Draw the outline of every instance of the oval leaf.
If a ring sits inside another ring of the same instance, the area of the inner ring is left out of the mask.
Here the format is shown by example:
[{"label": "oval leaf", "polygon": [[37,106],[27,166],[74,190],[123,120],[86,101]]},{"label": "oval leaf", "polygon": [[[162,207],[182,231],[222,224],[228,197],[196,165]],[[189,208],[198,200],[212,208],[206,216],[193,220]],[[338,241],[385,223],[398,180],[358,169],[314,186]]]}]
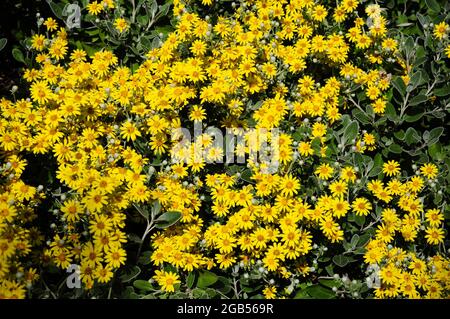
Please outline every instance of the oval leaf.
[{"label": "oval leaf", "polygon": [[0,51],[5,47],[7,43],[7,39],[5,38],[1,38],[0,41]]},{"label": "oval leaf", "polygon": [[134,267],[126,269],[122,275],[120,277],[121,281],[125,283],[130,281],[135,278],[141,273],[141,269],[137,266],[134,266]]},{"label": "oval leaf", "polygon": [[15,47],[12,51],[12,55],[16,61],[17,60],[19,62],[25,63],[24,55],[23,54],[20,49],[16,48]]},{"label": "oval leaf", "polygon": [[182,216],[181,212],[172,211],[161,214],[155,221],[156,223],[156,227],[162,229],[169,227],[176,223]]},{"label": "oval leaf", "polygon": [[133,285],[134,287],[143,291],[149,291],[153,290],[153,286],[147,281],[143,280],[137,280],[133,282]]},{"label": "oval leaf", "polygon": [[199,288],[205,288],[210,286],[217,282],[218,278],[219,277],[215,274],[209,271],[204,271],[200,272],[197,284],[198,289]]},{"label": "oval leaf", "polygon": [[358,122],[354,121],[353,121],[345,128],[344,133],[344,139],[346,142],[351,141],[356,138],[357,135],[359,130],[359,126]]},{"label": "oval leaf", "polygon": [[343,255],[336,255],[338,256],[334,256],[333,259],[332,259],[335,264],[340,267],[345,267],[349,262],[349,258]]}]

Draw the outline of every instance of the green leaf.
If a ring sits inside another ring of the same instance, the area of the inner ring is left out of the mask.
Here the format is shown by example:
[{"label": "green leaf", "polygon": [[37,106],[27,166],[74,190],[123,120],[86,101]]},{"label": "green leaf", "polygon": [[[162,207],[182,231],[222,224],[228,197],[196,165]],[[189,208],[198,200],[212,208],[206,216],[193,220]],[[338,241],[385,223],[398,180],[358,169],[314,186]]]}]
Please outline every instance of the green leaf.
[{"label": "green leaf", "polygon": [[16,61],[21,62],[25,64],[25,59],[23,54],[21,50],[17,48],[14,48],[12,51],[12,55]]},{"label": "green leaf", "polygon": [[409,105],[412,106],[413,106],[426,102],[428,98],[424,95],[422,94],[420,94],[414,97],[409,101]]},{"label": "green leaf", "polygon": [[147,25],[149,20],[149,16],[145,15],[140,15],[136,17],[136,21],[142,26],[143,26]]},{"label": "green leaf", "polygon": [[152,208],[152,212],[153,216],[155,216],[159,214],[161,210],[161,203],[157,200],[156,199],[153,203]]},{"label": "green leaf", "polygon": [[350,243],[353,249],[356,248],[358,241],[359,243],[360,236],[358,234],[354,234],[352,238],[351,239]]},{"label": "green leaf", "polygon": [[435,127],[437,128],[433,128],[430,132],[429,139],[429,144],[433,144],[437,142],[442,134],[443,134],[444,130],[444,128],[442,127]]},{"label": "green leaf", "polygon": [[158,5],[156,0],[153,0],[151,7],[151,12],[152,18],[154,18],[158,10]]},{"label": "green leaf", "polygon": [[366,233],[362,235],[361,235],[358,241],[357,246],[358,247],[362,247],[366,245],[369,241],[371,237],[371,235]]},{"label": "green leaf", "polygon": [[189,272],[188,277],[187,275],[186,283],[188,288],[192,288],[195,281],[195,276],[196,278],[195,272]]},{"label": "green leaf", "polygon": [[320,284],[329,288],[333,288],[334,287],[338,288],[343,285],[342,281],[340,281],[333,279],[319,279],[319,282]]},{"label": "green leaf", "polygon": [[321,143],[320,138],[317,137],[313,139],[311,143],[311,146],[314,151],[316,155],[320,155],[321,147]]},{"label": "green leaf", "polygon": [[395,138],[399,140],[403,140],[405,137],[405,132],[402,130],[398,131],[394,133]]},{"label": "green leaf", "polygon": [[393,80],[393,82],[392,83],[395,89],[399,92],[402,97],[404,97],[406,93],[406,86],[402,78],[398,76]]},{"label": "green leaf", "polygon": [[330,299],[335,298],[336,294],[330,289],[324,287],[320,285],[313,285],[306,288],[308,294],[312,297],[318,299]]},{"label": "green leaf", "polygon": [[308,293],[307,289],[302,289],[298,291],[297,290],[296,296],[295,294],[294,299],[311,299],[311,297]]},{"label": "green leaf", "polygon": [[374,159],[374,163],[373,166],[368,175],[369,177],[373,177],[378,175],[382,170],[383,161],[382,157],[380,153],[377,153]]},{"label": "green leaf", "polygon": [[362,124],[370,124],[370,117],[365,114],[367,113],[365,113],[360,110],[355,108],[354,110],[353,108],[352,115]]},{"label": "green leaf", "polygon": [[345,142],[350,142],[354,139],[355,139],[358,134],[359,129],[359,125],[357,121],[353,121],[345,128],[343,137]]},{"label": "green leaf", "polygon": [[433,160],[441,160],[445,157],[444,156],[442,153],[442,147],[440,143],[434,143],[428,147],[428,154],[430,155]]},{"label": "green leaf", "polygon": [[142,265],[149,265],[151,262],[151,258],[152,252],[150,251],[146,251],[142,253],[140,257],[139,255],[138,263]]},{"label": "green leaf", "polygon": [[417,131],[414,128],[410,127],[409,127],[405,133],[405,142],[406,142],[408,146],[416,143],[421,140],[421,138]]},{"label": "green leaf", "polygon": [[172,6],[172,1],[166,1],[163,5],[159,6],[159,10],[158,17],[166,16],[169,12],[171,4]]},{"label": "green leaf", "polygon": [[136,205],[138,204],[133,204],[133,205],[136,209],[141,215],[142,216],[146,219],[150,218],[149,217],[149,213],[147,209],[144,207]]},{"label": "green leaf", "polygon": [[205,288],[210,286],[217,282],[218,278],[218,276],[212,272],[208,271],[201,271],[197,282],[197,287],[200,288]]},{"label": "green leaf", "polygon": [[63,3],[55,3],[51,1],[53,0],[47,0],[47,2],[49,5],[51,9],[55,15],[57,17],[60,19],[64,19],[64,15],[63,14],[65,6]]},{"label": "green leaf", "polygon": [[393,122],[397,121],[399,118],[399,117],[396,112],[394,106],[390,103],[388,103],[385,110],[385,115],[386,113],[387,118]]},{"label": "green leaf", "polygon": [[443,86],[445,87],[435,89],[433,92],[434,95],[440,97],[446,96],[450,94],[450,85]]},{"label": "green leaf", "polygon": [[[407,92],[410,92],[414,90],[422,81],[422,75],[420,71],[416,72],[411,76],[410,81],[406,89]],[[411,37],[410,39],[409,37],[408,40],[411,39],[412,45],[413,45],[413,49],[415,52],[414,43],[414,42]]]},{"label": "green leaf", "polygon": [[252,178],[253,173],[251,169],[246,169],[242,172],[241,177],[242,179],[247,182],[252,183],[251,176]]},{"label": "green leaf", "polygon": [[156,225],[156,227],[160,229],[164,229],[169,227],[175,224],[182,216],[183,215],[179,212],[174,211],[171,211],[164,213],[158,217],[155,221]]},{"label": "green leaf", "polygon": [[1,38],[0,41],[0,51],[5,47],[7,43],[7,39],[5,38]]},{"label": "green leaf", "polygon": [[359,226],[363,226],[365,222],[366,219],[365,216],[363,216],[355,215],[355,223]]},{"label": "green leaf", "polygon": [[345,267],[349,262],[349,258],[344,255],[337,255],[332,258],[334,259],[332,259],[335,264],[340,267]]},{"label": "green leaf", "polygon": [[230,279],[227,278],[222,276],[219,276],[218,279],[219,279],[215,284],[215,289],[216,289],[226,295],[227,294],[232,290]]},{"label": "green leaf", "polygon": [[120,277],[121,281],[124,283],[128,282],[135,278],[141,273],[141,269],[137,266],[134,266],[130,268],[125,268],[124,272]]},{"label": "green leaf", "polygon": [[441,9],[440,6],[436,0],[425,0],[425,4],[426,4],[428,8],[437,13],[439,13]]},{"label": "green leaf", "polygon": [[389,146],[389,150],[391,153],[400,154],[402,151],[402,147],[399,145],[394,143]]},{"label": "green leaf", "polygon": [[135,280],[133,283],[133,285],[134,287],[143,291],[150,291],[154,289],[152,285],[147,281],[143,280]]}]

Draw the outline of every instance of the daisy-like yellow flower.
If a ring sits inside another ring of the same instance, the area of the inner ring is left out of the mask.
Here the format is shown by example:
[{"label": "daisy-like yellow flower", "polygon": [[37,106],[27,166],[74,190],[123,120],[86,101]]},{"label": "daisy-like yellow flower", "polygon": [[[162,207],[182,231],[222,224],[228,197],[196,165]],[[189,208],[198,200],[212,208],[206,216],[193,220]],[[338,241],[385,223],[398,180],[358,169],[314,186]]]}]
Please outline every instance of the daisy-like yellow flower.
[{"label": "daisy-like yellow flower", "polygon": [[444,230],[440,228],[432,227],[430,227],[425,229],[425,234],[426,232],[425,238],[427,239],[427,243],[431,244],[432,245],[437,245],[444,242]]},{"label": "daisy-like yellow flower", "polygon": [[46,27],[48,31],[53,31],[57,29],[58,27],[57,21],[50,17],[45,20],[44,24]]},{"label": "daisy-like yellow flower", "polygon": [[36,34],[32,37],[31,44],[32,48],[37,50],[38,51],[42,51],[45,45],[45,42],[46,38],[44,35],[40,34]]},{"label": "daisy-like yellow flower", "polygon": [[315,174],[319,176],[320,179],[327,180],[333,175],[334,170],[329,164],[325,163],[323,163],[315,170]]},{"label": "daisy-like yellow flower", "polygon": [[344,195],[347,191],[347,184],[345,181],[341,180],[337,181],[336,181],[330,184],[329,188],[333,196],[339,197]]},{"label": "daisy-like yellow flower", "polygon": [[313,19],[320,22],[324,20],[327,15],[327,11],[325,7],[322,5],[315,5],[312,15]]},{"label": "daisy-like yellow flower", "polygon": [[280,181],[279,187],[282,194],[286,196],[292,196],[296,194],[297,194],[299,187],[300,189],[300,184],[298,180],[298,179],[290,175],[285,175]]},{"label": "daisy-like yellow flower", "polygon": [[397,161],[391,160],[386,163],[383,164],[383,173],[384,173],[388,176],[394,176],[400,173],[400,169],[399,164]]},{"label": "daisy-like yellow flower", "polygon": [[367,199],[363,198],[357,198],[353,201],[352,206],[352,208],[355,213],[360,216],[364,216],[368,215],[373,206],[371,204]]},{"label": "daisy-like yellow flower", "polygon": [[127,140],[135,141],[137,137],[141,136],[141,134],[139,130],[136,126],[135,124],[130,121],[127,121],[122,125],[121,130],[121,136]]},{"label": "daisy-like yellow flower", "polygon": [[265,297],[267,299],[275,299],[276,297],[277,290],[275,286],[268,286],[263,289],[264,298]]},{"label": "daisy-like yellow flower", "polygon": [[433,179],[436,178],[438,171],[437,166],[434,164],[430,163],[426,163],[425,165],[424,163],[420,169],[420,170],[423,175],[429,179]]},{"label": "daisy-like yellow flower", "polygon": [[94,2],[90,2],[87,6],[87,9],[90,14],[94,15],[98,15],[104,8],[102,4],[96,1],[92,1]]},{"label": "daisy-like yellow flower", "polygon": [[444,217],[442,213],[439,209],[428,209],[426,213],[425,212],[426,221],[433,227],[439,227],[444,219]]},{"label": "daisy-like yellow flower", "polygon": [[206,113],[204,109],[200,106],[196,105],[194,105],[189,115],[190,120],[195,121],[202,121],[202,120],[206,119]]},{"label": "daisy-like yellow flower", "polygon": [[128,28],[128,24],[126,20],[123,18],[117,18],[114,23],[115,28],[121,33],[122,33]]},{"label": "daisy-like yellow flower", "polygon": [[154,277],[157,282],[165,292],[174,292],[175,290],[175,285],[180,283],[179,277],[178,274],[168,271],[169,272],[157,270],[155,271],[156,275]]},{"label": "daisy-like yellow flower", "polygon": [[449,25],[444,22],[443,22],[436,24],[434,27],[433,33],[436,38],[441,40],[442,39],[447,35],[447,33],[450,29]]},{"label": "daisy-like yellow flower", "polygon": [[450,58],[450,44],[446,46],[448,47],[445,48],[445,52],[447,56],[447,58]]},{"label": "daisy-like yellow flower", "polygon": [[298,145],[298,150],[301,155],[306,157],[314,154],[314,150],[311,146],[311,143],[309,142],[300,142],[299,147]]}]

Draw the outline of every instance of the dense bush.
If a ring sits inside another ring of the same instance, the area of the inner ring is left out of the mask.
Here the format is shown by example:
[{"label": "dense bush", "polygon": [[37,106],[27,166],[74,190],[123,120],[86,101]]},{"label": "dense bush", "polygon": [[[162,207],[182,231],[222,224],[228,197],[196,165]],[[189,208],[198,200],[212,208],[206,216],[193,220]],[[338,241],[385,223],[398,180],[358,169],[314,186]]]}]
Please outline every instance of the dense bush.
[{"label": "dense bush", "polygon": [[[448,298],[450,288],[448,247],[450,160],[448,138],[450,31],[450,5],[444,1],[389,1],[378,4],[354,0],[334,2],[305,0],[261,1],[176,1],[160,4],[153,0],[119,1],[80,1],[80,26],[76,26],[70,1],[49,2],[53,17],[37,17],[37,28],[10,53],[24,65],[23,79],[0,104],[0,296],[6,298],[332,298]],[[226,149],[217,143],[218,132],[233,131],[234,161],[223,163]],[[79,265],[81,288],[74,287],[77,277],[66,278]],[[187,129],[194,138],[180,144],[181,128]]]}]

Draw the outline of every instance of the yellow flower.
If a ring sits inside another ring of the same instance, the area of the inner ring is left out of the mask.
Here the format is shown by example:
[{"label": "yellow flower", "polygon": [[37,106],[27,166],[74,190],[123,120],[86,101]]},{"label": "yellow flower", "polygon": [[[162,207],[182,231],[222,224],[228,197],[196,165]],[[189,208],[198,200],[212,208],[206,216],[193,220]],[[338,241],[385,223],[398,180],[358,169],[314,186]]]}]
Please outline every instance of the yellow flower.
[{"label": "yellow flower", "polygon": [[136,126],[135,124],[130,121],[127,121],[122,125],[121,130],[121,136],[128,141],[135,141],[137,137],[141,136],[141,134],[139,130]]},{"label": "yellow flower", "polygon": [[128,25],[127,21],[123,18],[117,18],[114,23],[115,28],[121,33],[125,31],[128,27]]},{"label": "yellow flower", "polygon": [[114,247],[108,251],[105,256],[105,260],[110,267],[113,268],[118,268],[125,263],[126,258],[126,254],[125,250],[119,247]]},{"label": "yellow flower", "polygon": [[447,33],[450,29],[449,25],[444,22],[443,22],[436,24],[434,27],[433,33],[435,37],[439,39],[443,39],[446,35],[447,37]]},{"label": "yellow flower", "polygon": [[320,179],[327,180],[333,175],[334,170],[329,164],[325,163],[324,163],[315,169],[315,174],[319,176]]},{"label": "yellow flower", "polygon": [[320,22],[324,20],[327,15],[327,11],[325,7],[322,5],[316,5],[313,10],[313,14],[312,15],[313,19]]},{"label": "yellow flower", "polygon": [[427,222],[433,227],[439,227],[444,219],[444,217],[442,213],[439,209],[428,209],[425,215]]},{"label": "yellow flower", "polygon": [[447,58],[450,58],[450,44],[446,46],[448,47],[445,48],[445,52],[447,56]]},{"label": "yellow flower", "polygon": [[425,234],[426,232],[425,238],[427,239],[427,243],[434,245],[437,245],[444,242],[444,230],[440,228],[433,227],[429,227],[425,229]]},{"label": "yellow flower", "polygon": [[205,119],[206,119],[206,113],[204,109],[201,106],[195,105],[192,108],[192,109],[189,116],[190,120],[195,121],[201,121]]},{"label": "yellow flower", "polygon": [[35,50],[41,51],[43,50],[45,45],[45,41],[46,39],[44,35],[40,34],[35,34],[32,38],[32,48],[37,49]]},{"label": "yellow flower", "polygon": [[111,268],[107,266],[101,266],[103,265],[99,266],[98,266],[95,271],[95,276],[98,280],[101,283],[105,283],[110,281],[113,276],[113,273]]},{"label": "yellow flower", "polygon": [[104,8],[102,4],[96,1],[91,1],[87,6],[88,12],[93,15],[98,15]]},{"label": "yellow flower", "polygon": [[399,163],[393,160],[391,160],[386,163],[383,164],[383,173],[384,173],[388,176],[392,176],[396,175],[400,173]]},{"label": "yellow flower", "polygon": [[370,203],[367,199],[360,197],[362,198],[356,198],[352,203],[352,208],[355,213],[360,216],[364,216],[368,215],[371,209],[372,209],[372,205]]},{"label": "yellow flower", "polygon": [[157,270],[156,269],[154,278],[164,291],[169,292],[174,292],[175,290],[175,285],[181,283],[178,274],[168,271],[163,271]]},{"label": "yellow flower", "polygon": [[314,150],[311,146],[311,143],[309,142],[300,142],[300,143],[298,147],[299,153],[303,156],[308,157],[306,156],[312,155],[314,154]]},{"label": "yellow flower", "polygon": [[50,17],[45,20],[44,24],[46,27],[48,31],[52,31],[57,29],[58,27],[56,20],[54,20],[54,19]]},{"label": "yellow flower", "polygon": [[347,184],[345,181],[341,180],[333,182],[329,186],[329,188],[333,196],[340,197],[344,196],[344,195],[347,191]]},{"label": "yellow flower", "polygon": [[267,299],[274,299],[278,296],[276,296],[277,290],[275,286],[266,286],[263,290],[264,297]]},{"label": "yellow flower", "polygon": [[279,183],[279,188],[282,195],[287,196],[292,196],[296,194],[297,194],[299,187],[300,189],[300,184],[297,178],[293,177],[293,176],[288,174],[280,179]]},{"label": "yellow flower", "polygon": [[423,175],[429,179],[433,179],[436,178],[438,171],[438,170],[435,164],[430,163],[426,163],[425,165],[424,163],[420,169],[420,170]]}]

